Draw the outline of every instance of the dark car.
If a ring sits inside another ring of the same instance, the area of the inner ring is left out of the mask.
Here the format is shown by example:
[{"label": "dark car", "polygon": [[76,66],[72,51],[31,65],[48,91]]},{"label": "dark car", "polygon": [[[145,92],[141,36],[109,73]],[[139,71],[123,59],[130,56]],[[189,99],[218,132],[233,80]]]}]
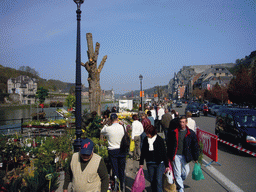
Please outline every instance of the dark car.
[{"label": "dark car", "polygon": [[199,117],[200,116],[200,112],[199,107],[198,105],[191,104],[187,106],[185,110],[185,115],[187,112],[191,112],[192,116],[196,116]]},{"label": "dark car", "polygon": [[212,107],[210,113],[215,116],[216,116],[216,114],[222,109],[227,107],[220,105],[215,105],[213,106]]},{"label": "dark car", "polygon": [[256,110],[251,109],[233,108],[226,108],[221,110],[220,110],[216,117],[216,119],[215,134],[219,136],[218,137],[223,139],[224,140],[229,141],[242,147],[256,149]]},{"label": "dark car", "polygon": [[181,101],[177,101],[176,103],[176,107],[179,108],[183,107],[182,106],[182,102]]}]

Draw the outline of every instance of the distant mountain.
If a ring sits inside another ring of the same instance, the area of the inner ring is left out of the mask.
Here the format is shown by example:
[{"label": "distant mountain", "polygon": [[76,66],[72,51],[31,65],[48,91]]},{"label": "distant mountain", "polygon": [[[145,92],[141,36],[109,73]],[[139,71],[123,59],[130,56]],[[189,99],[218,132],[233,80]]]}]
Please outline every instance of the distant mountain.
[{"label": "distant mountain", "polygon": [[[156,86],[152,88],[147,89],[143,89],[145,97],[147,94],[148,96],[149,97],[154,97],[154,94],[157,94],[161,96],[167,96],[168,90],[168,86],[166,85],[162,86]],[[120,97],[126,96],[128,98],[139,96],[140,96],[140,90],[136,90],[134,91],[128,92],[124,94],[120,95]],[[116,98],[118,98],[117,96]]]}]

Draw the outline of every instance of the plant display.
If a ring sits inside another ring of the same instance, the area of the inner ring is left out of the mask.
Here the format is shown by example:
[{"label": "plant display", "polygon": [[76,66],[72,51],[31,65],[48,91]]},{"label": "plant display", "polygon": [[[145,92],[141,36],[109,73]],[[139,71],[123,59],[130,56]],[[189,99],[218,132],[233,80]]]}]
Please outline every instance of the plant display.
[{"label": "plant display", "polygon": [[[59,171],[65,171],[69,168],[69,164],[73,153],[73,143],[75,139],[75,129],[70,128],[66,128],[66,133],[57,137],[52,136],[44,137],[40,136],[36,137],[28,138],[16,135],[8,136],[0,135],[0,160],[3,166],[0,175],[0,186],[7,191],[14,191],[21,192],[25,191],[42,192],[53,191],[57,189],[59,184],[58,181]],[[102,119],[95,113],[88,113],[85,111],[83,115],[83,125],[82,129],[84,134],[82,138],[86,137],[91,138],[94,143],[94,152],[101,156],[104,160],[110,167],[108,156],[108,141],[104,138],[100,138],[100,131],[102,127],[101,121]],[[56,128],[66,124],[72,120],[69,119],[64,119],[58,120],[43,121],[35,120],[23,123],[23,127],[35,127],[35,126]],[[130,115],[120,119],[125,122],[128,132],[132,131],[129,123]]]}]

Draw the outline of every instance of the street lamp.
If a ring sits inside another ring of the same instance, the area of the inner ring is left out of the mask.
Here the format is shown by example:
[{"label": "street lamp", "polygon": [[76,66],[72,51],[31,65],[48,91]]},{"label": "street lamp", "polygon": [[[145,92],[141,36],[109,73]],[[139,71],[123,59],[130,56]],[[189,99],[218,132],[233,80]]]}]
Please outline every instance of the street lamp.
[{"label": "street lamp", "polygon": [[75,113],[76,123],[75,121],[76,126],[76,130],[75,135],[76,133],[76,139],[74,142],[74,151],[77,152],[78,152],[81,145],[81,133],[82,135],[81,126],[81,56],[80,33],[80,29],[81,13],[81,9],[80,11],[81,4],[85,1],[83,0],[74,0],[74,1],[77,5],[77,11],[76,9],[77,17],[77,36],[76,55],[76,84],[75,88],[76,96],[76,104]]},{"label": "street lamp", "polygon": [[140,90],[141,104],[141,109],[143,112],[142,98],[143,94],[142,93],[142,81],[143,77],[140,73],[139,80],[140,78],[140,86],[141,92]]}]

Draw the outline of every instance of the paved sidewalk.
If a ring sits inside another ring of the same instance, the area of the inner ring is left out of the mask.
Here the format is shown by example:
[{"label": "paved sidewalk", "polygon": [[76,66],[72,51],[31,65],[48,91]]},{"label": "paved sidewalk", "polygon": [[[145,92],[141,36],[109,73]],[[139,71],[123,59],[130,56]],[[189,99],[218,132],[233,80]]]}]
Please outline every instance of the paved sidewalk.
[{"label": "paved sidewalk", "polygon": [[[192,173],[194,165],[191,161],[190,166],[190,172],[187,178],[184,182],[185,188],[185,192],[217,192],[215,191],[221,192],[225,192],[229,191],[222,183],[209,172],[210,171],[205,168],[205,165],[202,165],[203,175],[204,173],[205,180],[197,181],[193,180],[192,177]],[[127,158],[125,173],[126,177],[125,184],[126,185],[125,192],[131,192],[131,188],[133,184],[136,174],[139,169],[139,161],[135,161],[131,158]],[[144,162],[144,172],[146,181],[145,184],[146,186],[145,191],[148,192],[152,192],[149,181],[147,179],[148,177],[147,168]],[[63,191],[64,177],[64,172],[61,172],[60,179],[59,177],[60,184],[58,190],[55,191],[57,192],[61,192]],[[214,166],[220,166],[213,163],[214,164],[210,166],[216,167]],[[72,190],[70,188],[71,184],[70,183],[69,188],[69,192]],[[132,157],[131,153],[130,151],[130,157]],[[158,135],[163,136],[161,133]]]}]

